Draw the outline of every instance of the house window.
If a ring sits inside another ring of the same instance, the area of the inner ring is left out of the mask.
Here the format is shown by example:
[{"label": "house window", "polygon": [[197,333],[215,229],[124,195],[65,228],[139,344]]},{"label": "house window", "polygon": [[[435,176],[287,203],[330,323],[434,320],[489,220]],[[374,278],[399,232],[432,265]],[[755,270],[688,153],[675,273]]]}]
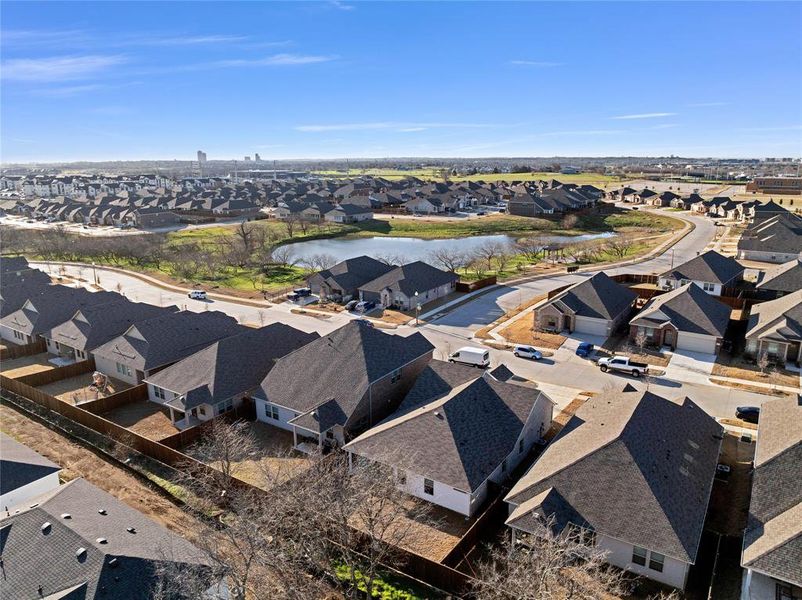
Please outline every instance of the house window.
[{"label": "house window", "polygon": [[86,359],[86,355],[84,351],[78,350],[76,348],[75,352],[76,358],[83,360]]},{"label": "house window", "polygon": [[279,411],[277,406],[271,405],[266,405],[265,409],[266,417],[275,420],[279,420]]},{"label": "house window", "polygon": [[661,572],[663,571],[665,556],[661,554],[654,552],[650,552],[649,568],[656,571]]},{"label": "house window", "polygon": [[202,407],[199,407],[199,413],[204,416],[206,415],[206,411],[204,406],[200,406]]},{"label": "house window", "polygon": [[524,439],[520,439],[522,440],[519,440],[518,448],[519,454],[522,454],[524,451]]},{"label": "house window", "polygon": [[399,368],[392,373],[391,382],[392,383],[394,383],[400,380],[402,375],[402,369]]},{"label": "house window", "polygon": [[160,399],[165,401],[166,397],[165,390],[159,387],[154,386],[153,388],[154,394],[155,397]]},{"label": "house window", "polygon": [[15,338],[21,340],[25,340],[25,334],[24,334],[21,332],[14,330],[13,332]]},{"label": "house window", "polygon": [[792,587],[786,584],[780,583],[776,583],[776,592],[775,594],[776,600],[798,600],[800,596],[794,595],[794,591]]},{"label": "house window", "polygon": [[706,292],[711,292],[715,291],[715,284],[711,283],[704,282],[703,285],[703,290]]},{"label": "house window", "polygon": [[434,495],[434,481],[430,479],[424,479],[424,484],[423,488],[424,494],[429,495]]},{"label": "house window", "polygon": [[325,435],[326,439],[330,439],[328,440],[334,439],[334,435],[333,431],[329,430],[325,432]]},{"label": "house window", "polygon": [[632,562],[637,565],[646,566],[647,549],[637,546],[633,546]]},{"label": "house window", "polygon": [[[116,369],[117,373],[126,376],[131,376],[131,371],[129,367],[128,366],[121,363],[116,363]],[[161,396],[162,399],[165,396]],[[157,389],[159,388],[154,388]]]}]

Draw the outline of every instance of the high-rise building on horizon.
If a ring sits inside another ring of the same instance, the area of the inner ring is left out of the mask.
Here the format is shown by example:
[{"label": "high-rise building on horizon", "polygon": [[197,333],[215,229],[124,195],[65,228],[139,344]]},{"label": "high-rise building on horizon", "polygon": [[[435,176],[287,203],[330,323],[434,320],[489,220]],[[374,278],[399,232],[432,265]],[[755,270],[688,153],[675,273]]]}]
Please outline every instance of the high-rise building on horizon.
[{"label": "high-rise building on horizon", "polygon": [[207,157],[206,153],[198,149],[197,154],[197,159],[200,164],[204,163],[207,161]]},{"label": "high-rise building on horizon", "polygon": [[261,158],[259,154],[257,153],[256,152],[254,158],[256,162],[260,162],[261,160]]}]

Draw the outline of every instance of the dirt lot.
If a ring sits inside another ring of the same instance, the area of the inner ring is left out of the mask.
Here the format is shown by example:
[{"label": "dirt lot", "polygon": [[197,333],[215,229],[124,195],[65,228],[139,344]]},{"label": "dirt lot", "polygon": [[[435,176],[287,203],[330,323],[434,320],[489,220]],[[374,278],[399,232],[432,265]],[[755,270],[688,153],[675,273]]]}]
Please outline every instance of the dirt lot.
[{"label": "dirt lot", "polygon": [[131,387],[129,384],[108,377],[108,383],[104,391],[99,391],[89,390],[89,386],[93,383],[91,372],[68,378],[42,386],[38,388],[43,391],[66,402],[78,404],[101,397],[106,397]]},{"label": "dirt lot", "polygon": [[154,403],[144,400],[110,410],[100,416],[153,440],[158,441],[180,431],[170,422],[168,411]]},{"label": "dirt lot", "polygon": [[0,406],[0,429],[7,434],[44,456],[62,466],[61,478],[66,481],[82,477],[176,533],[191,539],[201,530],[201,526],[186,513],[168,500],[142,483],[138,478],[102,459],[92,452],[6,406]]},{"label": "dirt lot", "polygon": [[34,373],[50,370],[56,367],[47,361],[54,356],[47,353],[41,353],[33,355],[9,360],[4,360],[0,368],[5,376],[15,378]]},{"label": "dirt lot", "polygon": [[[255,453],[259,458],[240,461],[234,470],[234,476],[255,486],[267,489],[276,483],[284,481],[308,468],[309,462],[305,455],[299,452],[291,450],[293,443],[293,436],[291,432],[257,421],[250,424],[250,429],[258,447]],[[195,449],[191,446],[182,448],[182,452],[191,456],[195,455]]]},{"label": "dirt lot", "polygon": [[532,327],[533,320],[530,315],[513,322],[511,325],[500,331],[500,335],[512,343],[529,344],[539,348],[545,348],[555,350],[559,348],[567,338],[559,334],[538,331],[534,331]]},{"label": "dirt lot", "polygon": [[754,393],[779,397],[784,397],[790,395],[790,392],[786,392],[778,389],[766,388],[755,385],[745,384],[729,381],[729,380],[711,377],[710,382],[717,385],[723,386]]},{"label": "dirt lot", "polygon": [[800,374],[782,368],[774,369],[770,367],[765,375],[761,375],[759,366],[741,356],[731,356],[722,352],[711,370],[713,376],[727,377],[785,386],[794,387],[800,387]]}]

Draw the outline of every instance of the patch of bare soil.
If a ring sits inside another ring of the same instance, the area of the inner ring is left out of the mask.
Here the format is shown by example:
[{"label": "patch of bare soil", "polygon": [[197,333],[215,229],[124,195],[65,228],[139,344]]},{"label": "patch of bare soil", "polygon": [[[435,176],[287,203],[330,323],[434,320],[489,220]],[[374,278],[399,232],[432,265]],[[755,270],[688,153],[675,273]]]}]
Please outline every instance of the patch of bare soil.
[{"label": "patch of bare soil", "polygon": [[775,368],[769,367],[764,374],[761,374],[760,369],[755,363],[741,356],[731,356],[721,352],[713,366],[712,375],[716,376],[733,378],[792,387],[800,387],[800,377],[798,373],[782,368]]},{"label": "patch of bare soil", "polygon": [[507,327],[500,331],[500,335],[509,341],[515,343],[532,345],[539,348],[545,348],[555,350],[559,348],[567,338],[559,334],[533,330],[533,318],[525,317],[515,321]]}]

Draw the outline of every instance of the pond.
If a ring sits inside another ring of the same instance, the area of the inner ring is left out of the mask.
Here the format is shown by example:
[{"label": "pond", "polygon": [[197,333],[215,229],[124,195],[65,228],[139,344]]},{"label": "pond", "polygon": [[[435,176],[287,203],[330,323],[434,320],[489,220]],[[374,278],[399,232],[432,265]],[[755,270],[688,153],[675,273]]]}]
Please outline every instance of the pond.
[{"label": "pond", "polygon": [[[514,243],[518,236],[500,235],[486,235],[457,238],[435,239],[423,239],[411,237],[381,237],[338,239],[324,239],[293,243],[290,247],[294,258],[302,260],[317,255],[329,255],[339,261],[364,255],[375,257],[397,257],[406,262],[412,262],[418,260],[427,261],[433,252],[441,249],[458,250],[468,254],[488,242],[495,242],[509,244]],[[541,236],[546,243],[555,243],[574,242],[611,237],[616,234],[610,232],[594,234],[585,234],[577,236]]]}]

